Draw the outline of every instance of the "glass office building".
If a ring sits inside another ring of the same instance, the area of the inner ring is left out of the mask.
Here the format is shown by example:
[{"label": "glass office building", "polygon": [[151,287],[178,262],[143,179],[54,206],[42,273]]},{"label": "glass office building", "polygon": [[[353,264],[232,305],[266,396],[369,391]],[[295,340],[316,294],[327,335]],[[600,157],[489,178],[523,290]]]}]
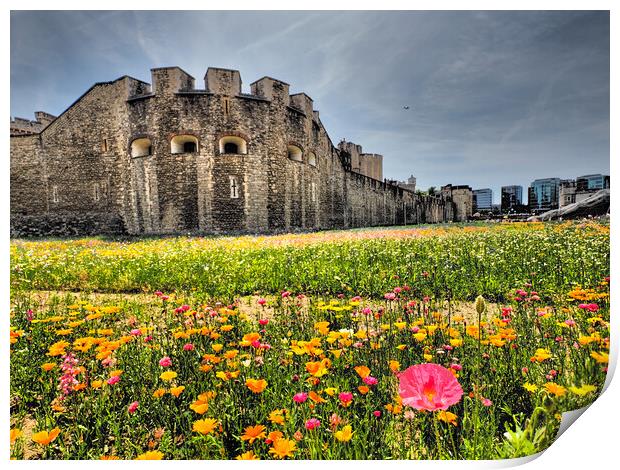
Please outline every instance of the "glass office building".
[{"label": "glass office building", "polygon": [[492,210],[492,190],[488,188],[473,190],[474,205],[477,211],[488,211]]},{"label": "glass office building", "polygon": [[501,191],[501,208],[502,212],[508,212],[512,210],[516,210],[523,205],[523,187],[519,185],[512,185],[510,186],[502,186]]},{"label": "glass office building", "polygon": [[528,192],[528,204],[530,211],[537,213],[545,212],[559,207],[559,192],[560,178],[546,178],[534,180],[530,185]]}]

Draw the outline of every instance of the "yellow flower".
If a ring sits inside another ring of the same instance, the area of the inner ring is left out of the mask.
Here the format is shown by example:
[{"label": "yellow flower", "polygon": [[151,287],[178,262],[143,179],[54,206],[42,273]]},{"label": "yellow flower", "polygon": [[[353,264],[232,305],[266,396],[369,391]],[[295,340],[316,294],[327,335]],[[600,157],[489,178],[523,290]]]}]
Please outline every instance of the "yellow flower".
[{"label": "yellow flower", "polygon": [[163,372],[160,376],[161,379],[165,381],[170,381],[177,377],[178,375],[176,372],[172,371],[165,371],[167,372]]},{"label": "yellow flower", "polygon": [[232,325],[222,325],[220,328],[221,331],[226,332],[230,331],[235,327]]},{"label": "yellow flower", "polygon": [[91,386],[93,389],[97,389],[101,387],[103,385],[103,381],[101,380],[95,380],[91,382]]},{"label": "yellow flower", "polygon": [[330,322],[326,321],[322,321],[320,322],[316,322],[314,325],[314,329],[318,331],[320,334],[324,335],[328,335],[330,330],[329,331],[329,326]]},{"label": "yellow flower", "polygon": [[533,393],[539,388],[534,384],[529,383],[525,383],[523,386],[528,392]]},{"label": "yellow flower", "polygon": [[178,386],[170,389],[169,391],[173,396],[177,397],[185,390],[185,386]]},{"label": "yellow flower", "polygon": [[557,396],[560,397],[566,394],[566,388],[563,387],[553,382],[547,382],[549,383],[545,383],[543,387],[544,387],[547,392]]},{"label": "yellow flower", "polygon": [[389,367],[392,372],[398,372],[401,366],[399,362],[395,360],[390,360],[389,363]]},{"label": "yellow flower", "polygon": [[347,442],[351,440],[354,433],[350,425],[346,425],[341,430],[334,432],[334,436],[338,441],[343,442]]},{"label": "yellow flower", "polygon": [[285,419],[283,415],[285,411],[284,409],[277,409],[273,411],[269,415],[268,419],[274,424],[278,424],[280,425],[284,424]]},{"label": "yellow flower", "polygon": [[569,390],[573,393],[579,396],[584,396],[589,393],[595,391],[596,391],[596,387],[592,385],[583,385],[583,386],[578,388],[578,387],[573,386],[569,387]]},{"label": "yellow flower", "polygon": [[597,363],[608,363],[609,359],[609,354],[605,352],[598,352],[592,351],[591,353],[591,357],[595,359]]},{"label": "yellow flower", "polygon": [[272,447],[269,451],[269,453],[277,457],[282,459],[286,457],[292,457],[296,449],[296,441],[283,438],[279,438],[274,441]]},{"label": "yellow flower", "polygon": [[148,451],[144,453],[139,455],[135,460],[162,460],[164,456],[162,452],[154,450],[155,451]]},{"label": "yellow flower", "polygon": [[265,438],[266,436],[265,431],[266,427],[262,425],[257,425],[255,426],[249,426],[245,428],[244,433],[240,438],[244,441],[248,440],[250,444],[253,444],[255,440]]},{"label": "yellow flower", "polygon": [[153,392],[153,396],[156,398],[160,398],[168,392],[165,389],[161,388],[159,388]]},{"label": "yellow flower", "polygon": [[257,394],[261,393],[266,389],[267,385],[268,385],[266,380],[262,379],[256,379],[248,378],[245,383],[248,389]]},{"label": "yellow flower", "polygon": [[216,419],[208,418],[207,419],[195,421],[193,424],[193,431],[197,432],[201,434],[206,435],[214,431],[218,423]]},{"label": "yellow flower", "polygon": [[328,359],[324,359],[316,362],[306,362],[306,368],[307,372],[311,374],[314,377],[321,377],[327,373],[328,369],[331,365],[331,361]]},{"label": "yellow flower", "polygon": [[457,415],[453,414],[453,413],[442,410],[440,410],[437,414],[437,420],[442,421],[452,425],[457,426]]},{"label": "yellow flower", "polygon": [[338,390],[334,387],[329,387],[324,390],[326,394],[328,394],[330,396],[334,396],[334,395],[337,391]]},{"label": "yellow flower", "polygon": [[426,333],[423,333],[420,332],[413,334],[413,336],[418,342],[421,342],[425,340],[427,336]]},{"label": "yellow flower", "polygon": [[552,357],[552,355],[549,349],[537,348],[535,355],[531,357],[531,361],[534,362],[542,362]]},{"label": "yellow flower", "polygon": [[45,363],[41,366],[42,370],[46,371],[46,372],[51,370],[55,368],[56,366],[56,364],[54,363]]},{"label": "yellow flower", "polygon": [[236,460],[260,460],[260,458],[256,456],[253,452],[254,451],[248,451],[235,457]]},{"label": "yellow flower", "polygon": [[215,353],[219,353],[222,350],[223,346],[222,344],[214,344],[213,343],[212,348]]},{"label": "yellow flower", "polygon": [[452,338],[454,339],[450,339],[450,345],[454,347],[458,347],[462,346],[463,342],[463,340],[459,338]]},{"label": "yellow flower", "polygon": [[43,446],[47,446],[48,445],[57,438],[60,433],[60,428],[53,428],[50,432],[46,431],[41,431],[36,433],[32,435],[32,441],[39,444]]}]

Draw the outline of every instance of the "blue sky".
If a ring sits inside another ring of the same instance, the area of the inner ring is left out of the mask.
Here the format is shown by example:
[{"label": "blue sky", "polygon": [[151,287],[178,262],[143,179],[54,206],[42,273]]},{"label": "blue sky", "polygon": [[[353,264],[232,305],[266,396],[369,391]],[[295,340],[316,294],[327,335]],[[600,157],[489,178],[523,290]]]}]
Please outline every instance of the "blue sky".
[{"label": "blue sky", "polygon": [[333,142],[346,138],[362,145],[365,152],[384,154],[384,177],[398,179],[416,175],[420,189],[451,183],[493,188],[496,203],[501,185],[520,184],[526,188],[533,179],[548,177],[569,178],[590,173],[609,173],[609,104],[610,88],[608,12],[567,11],[444,12],[206,12],[26,11],[11,13],[11,115],[29,118],[38,110],[59,114],[95,82],[111,80],[126,74],[150,82],[150,68],[177,64],[196,78],[197,87],[203,87],[203,76],[208,66],[240,69],[245,91],[249,91],[249,83],[267,74],[291,84],[291,93],[304,92],[310,95]]}]

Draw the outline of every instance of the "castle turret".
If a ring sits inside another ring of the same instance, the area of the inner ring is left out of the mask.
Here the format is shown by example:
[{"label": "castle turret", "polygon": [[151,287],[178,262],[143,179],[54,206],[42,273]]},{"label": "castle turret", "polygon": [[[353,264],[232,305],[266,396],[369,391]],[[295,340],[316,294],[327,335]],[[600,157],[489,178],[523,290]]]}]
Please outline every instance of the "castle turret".
[{"label": "castle turret", "polygon": [[205,75],[205,88],[211,93],[230,96],[240,95],[242,83],[239,71],[236,70],[219,68],[209,67]]},{"label": "castle turret", "polygon": [[181,91],[193,90],[195,86],[195,80],[196,79],[180,68],[175,66],[176,67],[164,67],[151,69],[152,83],[153,92],[156,94],[172,94]]},{"label": "castle turret", "polygon": [[269,77],[264,77],[250,84],[252,94],[258,96],[265,98],[269,100],[279,99],[287,104],[289,103],[289,84],[279,80]]}]

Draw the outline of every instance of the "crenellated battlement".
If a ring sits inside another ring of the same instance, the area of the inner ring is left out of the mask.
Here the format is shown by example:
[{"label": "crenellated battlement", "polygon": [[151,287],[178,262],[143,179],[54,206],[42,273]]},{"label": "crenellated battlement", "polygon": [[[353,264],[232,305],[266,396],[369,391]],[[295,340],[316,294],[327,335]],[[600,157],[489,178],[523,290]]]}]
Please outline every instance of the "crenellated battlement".
[{"label": "crenellated battlement", "polygon": [[40,133],[44,129],[52,122],[56,119],[56,116],[46,112],[41,111],[37,111],[33,114],[35,115],[35,120],[29,120],[24,118],[16,117],[12,118],[10,122],[10,136],[29,135]]}]

